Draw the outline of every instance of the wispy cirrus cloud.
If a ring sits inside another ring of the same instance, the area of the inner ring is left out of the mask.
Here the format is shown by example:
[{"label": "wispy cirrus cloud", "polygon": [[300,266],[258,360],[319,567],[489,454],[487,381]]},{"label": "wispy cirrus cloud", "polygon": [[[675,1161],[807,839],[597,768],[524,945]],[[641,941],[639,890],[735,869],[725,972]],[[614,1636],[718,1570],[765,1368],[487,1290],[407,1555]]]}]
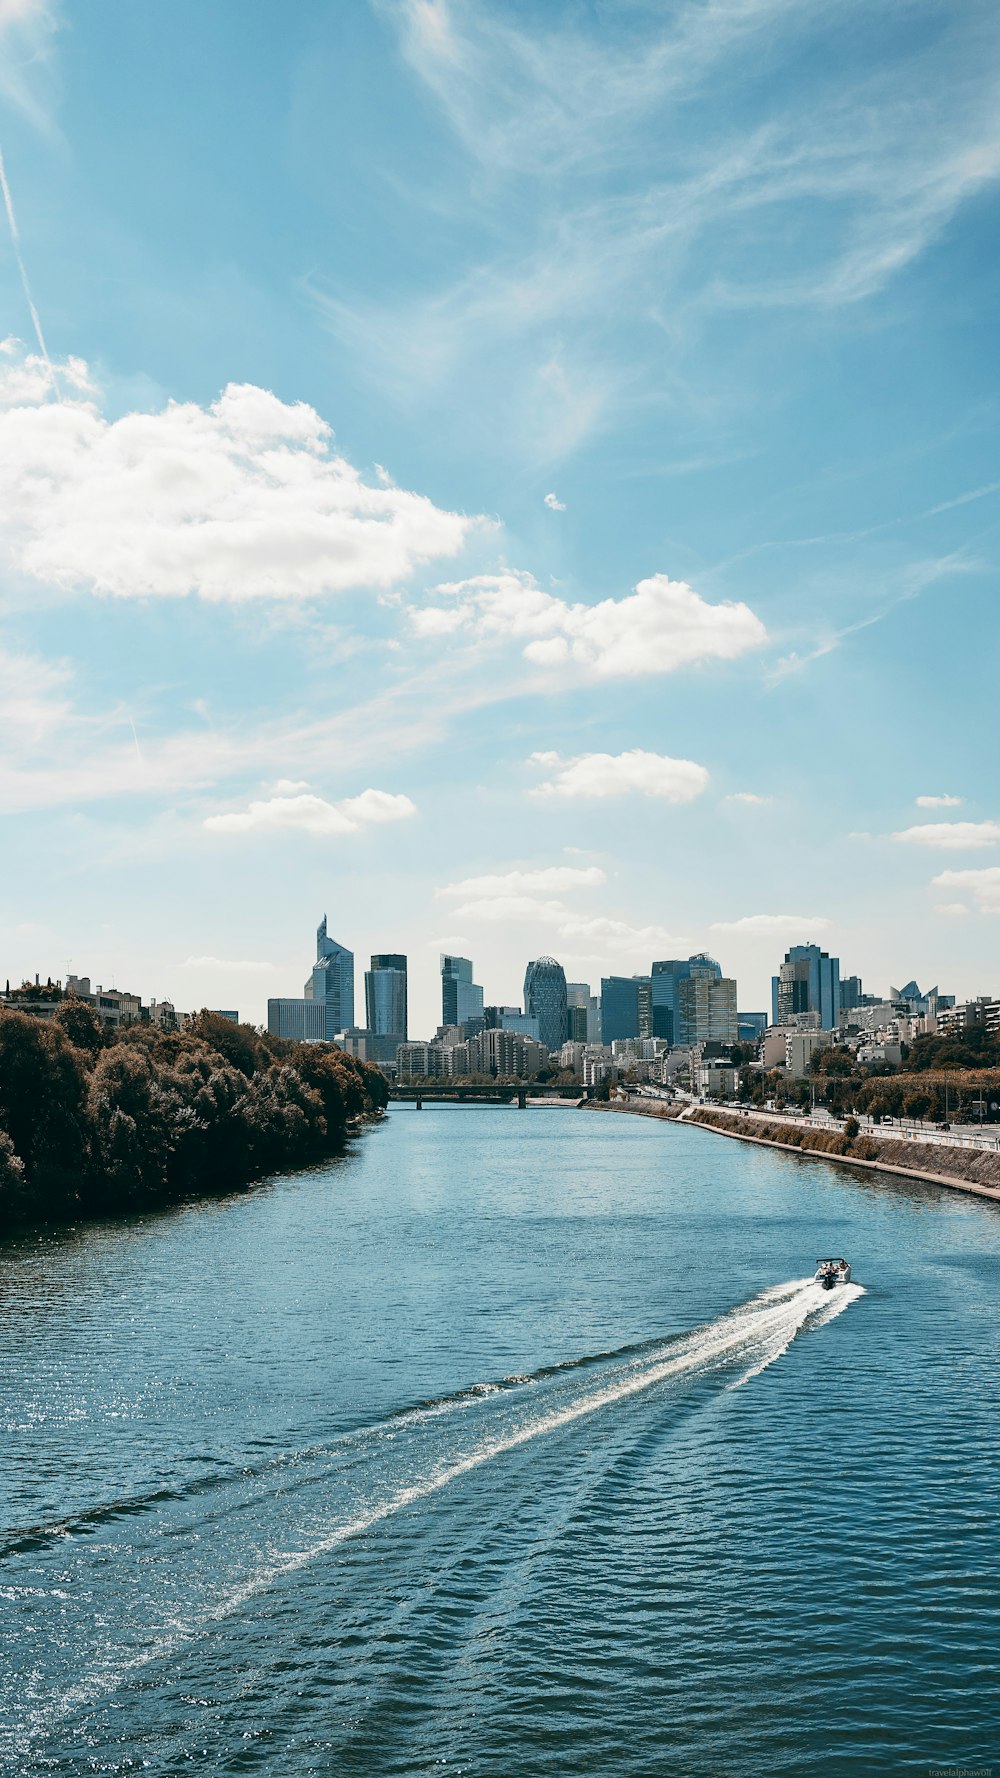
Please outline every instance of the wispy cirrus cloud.
[{"label": "wispy cirrus cloud", "polygon": [[[670,9],[635,7],[616,15],[612,31],[601,13],[554,7],[528,22],[508,8],[473,6],[461,0],[380,0],[410,67],[464,150],[478,185],[477,256],[447,270],[438,288],[385,304],[316,288],[313,297],[327,323],[395,400],[406,386],[463,385],[500,365],[507,436],[548,460],[618,422],[624,407],[655,397],[691,411],[706,401],[706,374],[686,382],[675,351],[640,358],[636,343],[657,326],[671,343],[697,340],[708,317],[731,309],[837,310],[876,297],[941,237],[952,218],[1000,175],[1000,136],[994,104],[995,26],[986,9],[919,6],[925,29],[902,34],[860,0],[846,0],[834,53],[829,9],[815,0],[691,0]],[[516,193],[518,224],[514,249],[503,199]],[[563,180],[557,211],[547,199],[554,178]],[[478,245],[495,218],[495,245]],[[747,66],[767,71],[767,79],[747,79]]]},{"label": "wispy cirrus cloud", "polygon": [[533,789],[531,794],[538,797],[599,799],[630,794],[654,797],[676,804],[689,803],[702,794],[709,781],[708,769],[692,761],[633,748],[620,754],[592,753],[564,761],[557,753],[540,752],[531,756],[531,763],[554,769],[554,775]]},{"label": "wispy cirrus cloud", "polygon": [[763,623],[744,602],[725,601],[714,604],[702,598],[693,588],[659,573],[639,582],[630,596],[605,599],[594,604],[572,603],[542,589],[532,575],[515,570],[439,586],[435,592],[448,603],[412,609],[410,621],[417,635],[434,638],[468,632],[480,642],[517,643],[531,665],[554,676],[598,680],[662,674],[709,661],[729,661],[762,646],[767,637]]}]

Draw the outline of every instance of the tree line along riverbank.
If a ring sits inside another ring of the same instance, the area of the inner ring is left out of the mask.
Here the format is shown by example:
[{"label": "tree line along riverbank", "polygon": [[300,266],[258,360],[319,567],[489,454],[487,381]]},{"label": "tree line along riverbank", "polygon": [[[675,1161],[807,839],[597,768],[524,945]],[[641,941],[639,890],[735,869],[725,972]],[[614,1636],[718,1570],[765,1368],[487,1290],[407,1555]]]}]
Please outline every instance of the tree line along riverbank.
[{"label": "tree line along riverbank", "polygon": [[327,1044],[295,1044],[205,1011],[180,1033],[162,1033],[142,1024],[106,1032],[87,1003],[69,997],[46,1022],[16,1010],[0,1010],[0,1230],[35,1221],[65,1221],[145,1209],[239,1188],[258,1178],[339,1152],[352,1123],[385,1110],[389,1085],[380,1071]]}]

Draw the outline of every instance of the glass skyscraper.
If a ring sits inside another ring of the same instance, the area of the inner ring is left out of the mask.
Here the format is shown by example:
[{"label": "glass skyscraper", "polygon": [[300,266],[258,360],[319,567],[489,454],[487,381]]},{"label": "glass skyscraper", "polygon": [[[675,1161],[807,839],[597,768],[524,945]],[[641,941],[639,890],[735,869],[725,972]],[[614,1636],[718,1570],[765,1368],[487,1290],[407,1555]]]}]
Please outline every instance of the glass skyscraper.
[{"label": "glass skyscraper", "polygon": [[840,958],[833,957],[813,944],[790,947],[778,974],[772,980],[772,1024],[779,1025],[800,1014],[815,1013],[819,1015],[819,1028],[825,1030],[833,1029],[839,1023],[840,1005]]},{"label": "glass skyscraper", "polygon": [[651,970],[652,1004],[652,1035],[663,1039],[672,1044],[681,1042],[680,1031],[680,985],[694,974],[718,979],[722,976],[721,966],[705,953],[688,958],[654,961]]},{"label": "glass skyscraper", "polygon": [[552,957],[543,956],[527,964],[524,981],[524,1008],[526,1015],[537,1020],[539,1040],[549,1051],[558,1051],[567,1038],[567,985],[563,966]]},{"label": "glass skyscraper", "polygon": [[483,988],[473,982],[473,964],[471,960],[442,954],[440,960],[442,991],[442,1026],[473,1026],[472,1034],[481,1029],[483,1020]]},{"label": "glass skyscraper", "polygon": [[317,931],[317,961],[304,987],[304,998],[325,1003],[325,1037],[330,1042],[340,1031],[354,1027],[354,954],[328,936],[327,919],[325,914]]},{"label": "glass skyscraper", "polygon": [[366,1024],[374,1039],[374,1060],[394,1061],[396,1047],[408,1039],[407,974],[407,957],[401,954],[376,954],[371,956],[371,967],[365,974]]}]

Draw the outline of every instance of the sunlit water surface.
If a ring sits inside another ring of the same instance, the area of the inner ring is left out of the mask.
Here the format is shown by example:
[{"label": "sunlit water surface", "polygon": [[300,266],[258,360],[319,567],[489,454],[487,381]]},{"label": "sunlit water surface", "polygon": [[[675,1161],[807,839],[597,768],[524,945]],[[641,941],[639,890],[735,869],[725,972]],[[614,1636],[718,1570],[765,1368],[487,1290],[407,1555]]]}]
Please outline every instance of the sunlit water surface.
[{"label": "sunlit water surface", "polygon": [[[30,1235],[0,1248],[0,1421],[4,1442],[0,1584],[4,1774],[257,1773],[263,1778],[450,1773],[530,1778],[543,1774],[856,1775],[983,1763],[1000,1756],[997,1324],[1000,1208],[936,1188],[848,1172],[638,1118],[556,1110],[402,1107],[341,1160],[238,1197],[139,1220]],[[809,1281],[817,1255],[846,1253],[858,1284],[825,1294]]]}]

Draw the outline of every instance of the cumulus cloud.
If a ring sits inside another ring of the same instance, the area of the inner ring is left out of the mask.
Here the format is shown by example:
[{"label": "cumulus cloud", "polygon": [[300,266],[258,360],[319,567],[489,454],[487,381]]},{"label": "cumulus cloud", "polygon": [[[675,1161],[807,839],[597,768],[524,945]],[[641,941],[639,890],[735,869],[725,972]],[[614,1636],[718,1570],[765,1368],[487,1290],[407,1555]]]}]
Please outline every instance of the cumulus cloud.
[{"label": "cumulus cloud", "polygon": [[684,582],[674,582],[661,573],[640,581],[632,594],[620,599],[608,598],[594,605],[572,604],[542,589],[529,573],[510,571],[442,585],[435,590],[449,602],[413,611],[410,619],[417,635],[432,636],[442,634],[442,612],[449,632],[467,631],[480,641],[520,642],[525,659],[548,672],[598,680],[666,673],[706,660],[735,658],[767,641],[764,625],[746,604],[728,601],[712,605]]},{"label": "cumulus cloud", "polygon": [[708,769],[691,761],[634,749],[620,754],[592,753],[563,761],[557,753],[537,753],[531,756],[532,762],[547,767],[558,766],[554,776],[540,784],[531,794],[543,797],[583,798],[603,798],[633,793],[660,798],[675,804],[691,802],[703,792],[709,781]]},{"label": "cumulus cloud", "polygon": [[5,349],[0,364],[0,511],[10,515],[4,527],[12,561],[21,573],[66,589],[84,588],[115,597],[198,595],[209,601],[295,600],[360,588],[386,588],[404,581],[420,563],[456,556],[477,520],[438,508],[426,497],[382,483],[371,485],[333,448],[330,426],[305,402],[287,403],[262,387],[230,384],[210,406],[171,402],[161,411],[106,419],[93,398],[86,365],[77,359],[58,367],[65,399],[47,402],[43,362],[18,349]]},{"label": "cumulus cloud", "polygon": [[439,897],[510,898],[538,893],[559,894],[578,889],[600,886],[606,882],[606,874],[598,867],[551,866],[534,870],[513,870],[467,878],[440,888],[435,892]]},{"label": "cumulus cloud", "polygon": [[565,504],[559,500],[554,492],[549,492],[544,497],[544,504],[551,510],[563,513],[566,509]]},{"label": "cumulus cloud", "polygon": [[832,922],[825,917],[778,914],[757,914],[730,921],[712,923],[711,930],[726,933],[754,935],[758,934],[767,936],[786,933],[793,929],[809,934],[829,929]]},{"label": "cumulus cloud", "polygon": [[378,823],[410,817],[416,813],[415,806],[408,797],[370,789],[356,797],[334,804],[315,794],[305,792],[251,801],[246,809],[210,816],[203,821],[203,827],[212,832],[225,833],[270,832],[300,830],[319,837],[331,837],[357,832],[365,823]]},{"label": "cumulus cloud", "polygon": [[923,808],[952,807],[961,806],[964,798],[947,794],[940,795],[923,795],[916,797],[915,802],[916,806]]},{"label": "cumulus cloud", "polygon": [[770,802],[772,798],[749,792],[737,792],[729,794],[723,799],[727,802],[732,802],[750,806],[764,806]]},{"label": "cumulus cloud", "polygon": [[959,918],[967,916],[969,912],[967,904],[960,902],[953,902],[949,903],[939,904],[935,907],[935,912],[942,916]]},{"label": "cumulus cloud", "polygon": [[1000,914],[1000,867],[995,866],[980,869],[946,870],[932,879],[932,888],[956,890],[970,897],[978,911],[989,914]]},{"label": "cumulus cloud", "polygon": [[899,842],[928,846],[936,849],[955,850],[984,849],[1000,842],[1000,822],[988,820],[981,822],[941,822],[915,826],[894,834],[893,838]]}]

